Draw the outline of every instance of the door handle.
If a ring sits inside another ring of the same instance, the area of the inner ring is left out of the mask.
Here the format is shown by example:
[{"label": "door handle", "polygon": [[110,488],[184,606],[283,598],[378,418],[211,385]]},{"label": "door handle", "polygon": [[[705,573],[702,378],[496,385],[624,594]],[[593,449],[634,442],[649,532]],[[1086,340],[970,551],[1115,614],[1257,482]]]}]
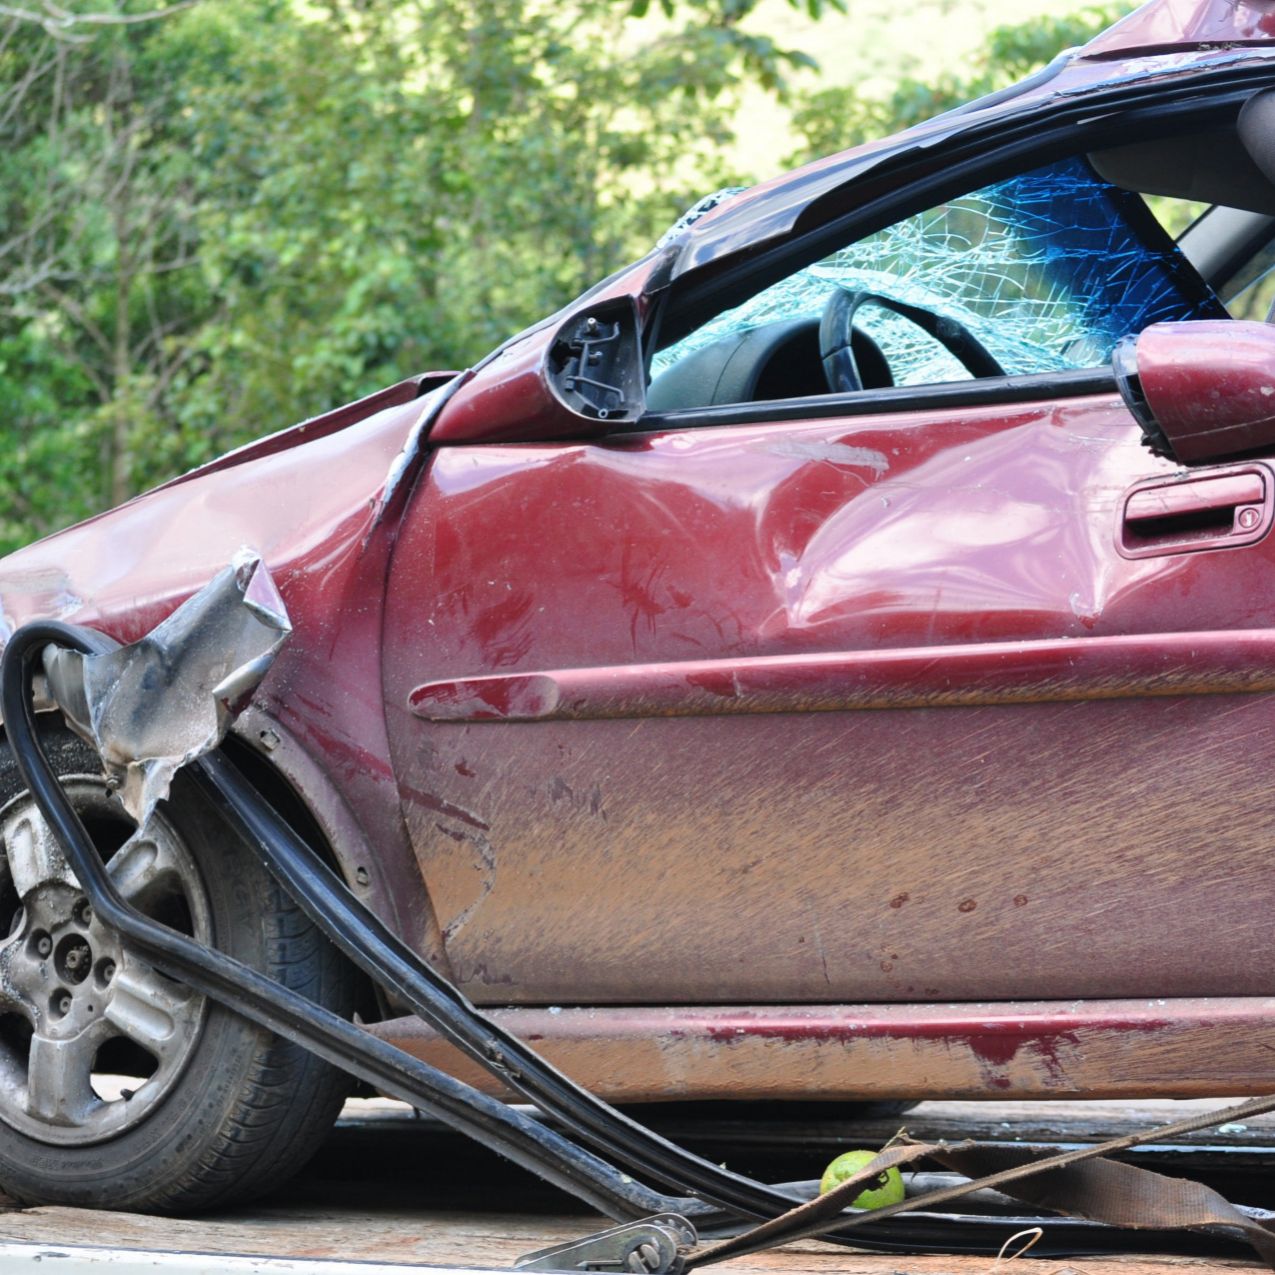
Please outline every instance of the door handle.
[{"label": "door handle", "polygon": [[1264,536],[1272,523],[1273,489],[1270,477],[1262,467],[1251,466],[1241,469],[1170,481],[1159,479],[1138,484],[1124,500],[1117,546],[1125,557],[1143,557],[1252,544]]}]

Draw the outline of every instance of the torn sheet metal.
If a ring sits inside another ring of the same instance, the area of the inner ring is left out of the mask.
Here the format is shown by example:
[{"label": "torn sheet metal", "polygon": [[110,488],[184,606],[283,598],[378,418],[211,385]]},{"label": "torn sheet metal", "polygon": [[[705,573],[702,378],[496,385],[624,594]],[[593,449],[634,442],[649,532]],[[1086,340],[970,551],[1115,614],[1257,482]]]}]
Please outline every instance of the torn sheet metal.
[{"label": "torn sheet metal", "polygon": [[108,774],[119,782],[121,801],[142,827],[156,804],[167,796],[172,779],[178,768],[215,747],[263,677],[291,630],[286,608],[262,559],[246,548],[209,583],[142,639],[104,655],[86,656],[63,648],[46,648],[44,662],[50,697],[63,711],[70,725],[100,752]]},{"label": "torn sheet metal", "polygon": [[472,372],[457,373],[448,383],[424,395],[416,418],[399,452],[395,455],[376,505],[374,525],[380,522],[406,477],[415,472],[415,466],[423,452],[431,427],[452,394],[471,378]]}]

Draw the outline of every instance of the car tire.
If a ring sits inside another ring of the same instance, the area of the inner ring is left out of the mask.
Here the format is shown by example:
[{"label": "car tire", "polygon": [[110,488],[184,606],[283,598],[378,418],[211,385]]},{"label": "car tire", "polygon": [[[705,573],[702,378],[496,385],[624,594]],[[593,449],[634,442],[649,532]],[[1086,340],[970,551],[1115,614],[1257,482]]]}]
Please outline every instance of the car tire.
[{"label": "car tire", "polygon": [[[5,743],[0,746],[0,935],[0,980],[6,987],[0,1009],[0,1188],[19,1201],[156,1212],[188,1212],[229,1203],[275,1187],[304,1164],[331,1127],[350,1084],[347,1076],[320,1059],[150,969],[96,919],[73,881],[56,880],[30,845],[43,826]],[[96,752],[62,728],[44,732],[45,749],[121,888],[142,911],[211,944],[347,1018],[353,1008],[354,982],[351,968],[180,775],[150,824],[151,838],[119,851],[133,825],[108,788]]]}]

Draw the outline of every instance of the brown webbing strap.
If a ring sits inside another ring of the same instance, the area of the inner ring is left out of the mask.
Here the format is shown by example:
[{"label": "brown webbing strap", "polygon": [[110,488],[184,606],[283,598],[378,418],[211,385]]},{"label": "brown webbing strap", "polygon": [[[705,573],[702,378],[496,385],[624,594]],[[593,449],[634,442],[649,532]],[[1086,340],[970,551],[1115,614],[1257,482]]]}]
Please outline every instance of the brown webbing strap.
[{"label": "brown webbing strap", "polygon": [[[1275,1268],[1275,1235],[1269,1227],[1243,1213],[1213,1189],[1192,1180],[1170,1177],[1126,1163],[1101,1158],[1044,1172],[1009,1183],[1003,1190],[1020,1200],[1062,1213],[1122,1228],[1168,1230],[1223,1226],[1239,1231],[1267,1263]],[[993,1145],[936,1152],[936,1158],[948,1167],[973,1178],[988,1175],[1010,1165],[1035,1163],[1048,1156],[1048,1148]]]},{"label": "brown webbing strap", "polygon": [[[1275,1266],[1275,1237],[1269,1229],[1244,1215],[1207,1187],[1104,1160],[1096,1174],[1089,1163],[1138,1145],[1172,1139],[1220,1124],[1236,1122],[1275,1110],[1275,1097],[1266,1096],[1055,1155],[1042,1154],[1041,1148],[1008,1148],[971,1143],[905,1144],[886,1148],[865,1167],[832,1190],[742,1234],[686,1254],[686,1267],[699,1266],[832,1231],[840,1233],[905,1212],[929,1209],[991,1187],[1045,1206],[1117,1225],[1164,1229],[1222,1224],[1239,1230],[1271,1266]],[[967,1155],[970,1168],[992,1164],[998,1152],[1013,1163],[971,1180],[876,1209],[846,1214],[842,1211],[877,1174],[928,1155],[954,1168]],[[1013,1184],[1048,1173],[1045,1182],[1036,1181],[1029,1196]]]}]

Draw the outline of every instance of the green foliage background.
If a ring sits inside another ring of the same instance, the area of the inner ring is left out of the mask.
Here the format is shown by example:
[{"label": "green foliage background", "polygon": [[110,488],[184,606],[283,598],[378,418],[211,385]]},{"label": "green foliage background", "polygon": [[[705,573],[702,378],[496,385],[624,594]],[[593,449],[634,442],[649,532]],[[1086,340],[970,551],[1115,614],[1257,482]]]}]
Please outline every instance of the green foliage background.
[{"label": "green foliage background", "polygon": [[[205,0],[159,21],[99,28],[73,41],[18,20],[0,24],[0,551],[75,521],[243,441],[421,370],[462,366],[646,249],[677,214],[711,188],[769,176],[783,156],[749,169],[735,143],[740,95],[761,89],[791,112],[797,162],[896,129],[1028,73],[1066,46],[1082,42],[1131,6],[1105,5],[998,29],[975,63],[935,78],[904,77],[889,94],[794,84],[815,59],[749,26],[757,0]],[[849,21],[843,0],[789,0],[823,21]]]}]

